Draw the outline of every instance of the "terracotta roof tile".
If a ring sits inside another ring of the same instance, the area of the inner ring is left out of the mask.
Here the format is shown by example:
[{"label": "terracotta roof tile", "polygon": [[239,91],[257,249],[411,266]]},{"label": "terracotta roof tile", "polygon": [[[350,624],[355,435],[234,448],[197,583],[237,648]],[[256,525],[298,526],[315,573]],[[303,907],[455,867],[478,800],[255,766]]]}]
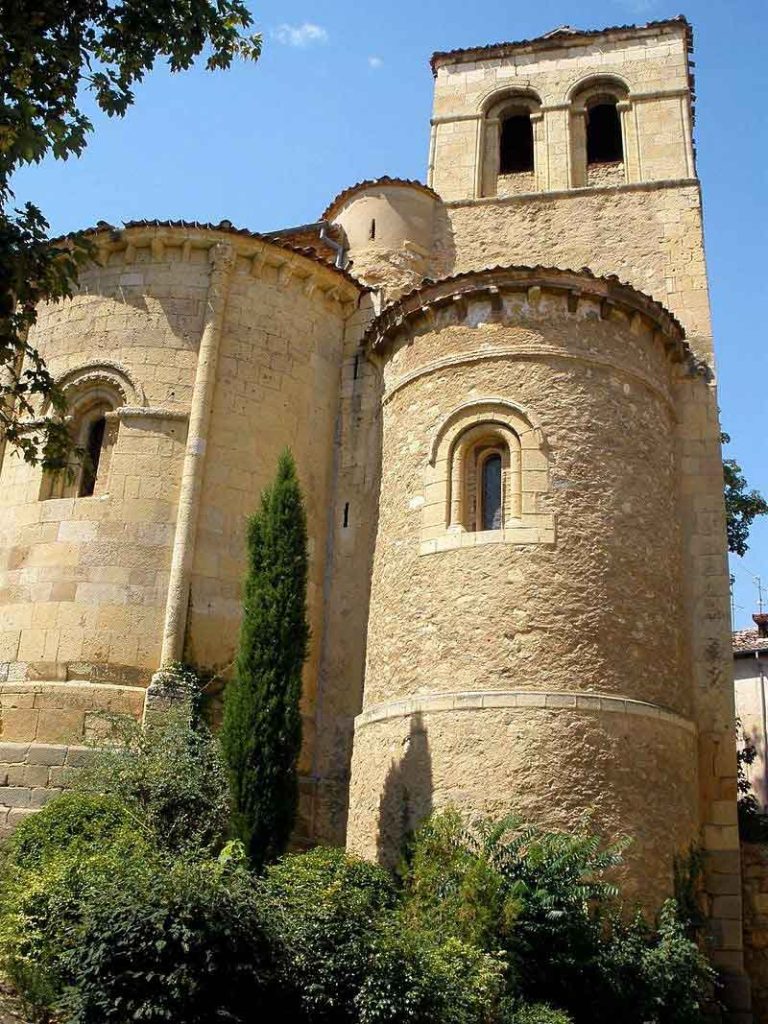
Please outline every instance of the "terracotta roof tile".
[{"label": "terracotta roof tile", "polygon": [[587,267],[576,270],[544,266],[499,265],[470,271],[437,280],[427,278],[418,286],[381,311],[368,327],[364,342],[377,346],[390,330],[395,329],[408,317],[418,313],[435,295],[460,294],[482,289],[484,283],[495,283],[494,278],[522,279],[531,282],[538,276],[553,283],[558,281],[565,287],[574,286],[585,279],[595,282],[598,291],[617,301],[629,301],[657,320],[676,342],[681,358],[697,363],[700,370],[705,374],[710,372],[706,364],[696,360],[685,339],[685,330],[675,316],[656,300],[619,279],[616,275],[596,275]]},{"label": "terracotta roof tile", "polygon": [[[368,290],[361,283],[345,270],[336,267],[330,259],[326,259],[313,247],[303,247],[291,244],[275,236],[280,233],[260,233],[244,228],[237,228],[227,220],[216,223],[179,220],[145,219],[127,221],[120,227],[101,221],[96,225],[71,234],[93,235],[108,232],[119,235],[121,231],[144,228],[164,228],[221,232],[261,241],[278,248],[298,254],[321,265],[344,278],[363,292]],[[64,241],[67,235],[52,239],[52,243]]]},{"label": "terracotta roof tile", "polygon": [[441,198],[433,189],[418,180],[397,178],[384,175],[378,178],[364,180],[346,188],[333,199],[321,216],[321,220],[330,220],[336,209],[358,190],[378,186],[397,186],[414,188],[422,191],[438,200]]},{"label": "terracotta roof tile", "polygon": [[758,651],[764,651],[768,652],[768,637],[761,637],[756,629],[746,629],[732,632],[732,647],[734,654],[745,653],[750,653]]}]

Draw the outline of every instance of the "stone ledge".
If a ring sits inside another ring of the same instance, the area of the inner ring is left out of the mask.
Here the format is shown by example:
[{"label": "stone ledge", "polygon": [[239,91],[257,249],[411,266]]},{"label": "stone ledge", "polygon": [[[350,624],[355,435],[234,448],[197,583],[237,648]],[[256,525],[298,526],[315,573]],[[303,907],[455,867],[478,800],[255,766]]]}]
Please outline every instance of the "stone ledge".
[{"label": "stone ledge", "polygon": [[696,727],[692,721],[662,706],[629,698],[597,694],[554,691],[513,690],[507,691],[487,690],[428,694],[406,699],[380,703],[365,710],[355,719],[355,732],[370,724],[420,713],[432,713],[446,711],[521,709],[567,710],[573,712],[602,712],[626,714],[658,719],[695,735]]},{"label": "stone ledge", "polygon": [[48,744],[4,742],[0,742],[0,774],[5,767],[22,765],[33,766],[58,767],[59,766],[82,767],[93,753],[93,748],[81,745]]},{"label": "stone ledge", "polygon": [[537,545],[554,545],[556,541],[554,522],[554,515],[538,515],[539,519],[549,520],[549,526],[542,527],[526,526],[525,521],[518,527],[506,527],[500,530],[469,532],[460,531],[446,532],[437,537],[420,542],[419,555],[428,555],[447,551],[477,547],[492,544],[518,545],[522,546]]},{"label": "stone ledge", "polygon": [[665,179],[637,182],[625,182],[608,185],[588,185],[548,191],[544,190],[504,196],[492,196],[476,197],[444,201],[444,205],[448,208],[520,202],[534,199],[554,200],[604,194],[608,192],[647,192],[684,187],[699,187],[699,179],[694,178]]}]

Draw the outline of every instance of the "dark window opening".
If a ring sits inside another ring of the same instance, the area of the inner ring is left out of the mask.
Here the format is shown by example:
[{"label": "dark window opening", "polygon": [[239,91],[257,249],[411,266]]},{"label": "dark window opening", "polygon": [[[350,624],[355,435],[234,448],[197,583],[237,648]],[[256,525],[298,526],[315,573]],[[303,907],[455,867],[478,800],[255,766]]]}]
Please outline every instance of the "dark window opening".
[{"label": "dark window opening", "polygon": [[353,372],[353,379],[358,379],[359,371],[359,355],[355,355],[354,359]]},{"label": "dark window opening", "polygon": [[78,496],[93,496],[105,432],[106,422],[105,418],[101,416],[90,424],[87,435],[81,481]]},{"label": "dark window opening", "polygon": [[372,218],[369,233],[369,240],[375,240],[376,236],[376,220]]},{"label": "dark window opening", "polygon": [[533,126],[529,114],[511,115],[504,119],[501,126],[500,145],[500,174],[504,174],[534,171]]},{"label": "dark window opening", "polygon": [[501,456],[497,454],[492,454],[484,461],[482,469],[482,530],[497,530],[502,528],[502,463]]},{"label": "dark window opening", "polygon": [[349,510],[350,506],[348,501],[344,506],[343,519],[343,527],[348,529],[349,523]]},{"label": "dark window opening", "polygon": [[623,152],[620,116],[615,103],[601,103],[593,106],[588,110],[587,119],[587,160],[588,164],[619,162],[623,161]]}]

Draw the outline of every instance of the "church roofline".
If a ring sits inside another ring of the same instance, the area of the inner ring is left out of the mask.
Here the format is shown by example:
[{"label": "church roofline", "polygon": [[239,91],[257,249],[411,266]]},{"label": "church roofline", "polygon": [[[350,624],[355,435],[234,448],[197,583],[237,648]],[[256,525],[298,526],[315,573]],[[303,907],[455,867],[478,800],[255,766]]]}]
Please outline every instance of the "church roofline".
[{"label": "church roofline", "polygon": [[506,290],[524,290],[541,287],[568,293],[576,299],[583,296],[596,299],[608,306],[619,306],[647,317],[669,340],[678,361],[691,363],[697,371],[709,375],[709,368],[694,356],[685,338],[684,328],[673,314],[653,298],[623,282],[616,275],[596,276],[588,267],[577,271],[552,267],[512,265],[467,272],[435,281],[427,279],[419,286],[382,311],[370,324],[362,342],[374,349],[380,348],[388,337],[409,326],[409,322],[423,316],[426,307],[451,303],[471,294],[486,292],[493,295]]},{"label": "church roofline", "polygon": [[364,180],[346,188],[335,196],[321,216],[323,221],[330,221],[341,205],[357,192],[370,188],[381,187],[396,187],[411,188],[422,192],[432,197],[438,201],[442,201],[440,196],[429,186],[415,179],[403,179],[384,175],[378,178]]},{"label": "church roofline", "polygon": [[217,223],[177,220],[147,219],[126,221],[121,227],[104,222],[99,222],[94,226],[68,233],[52,240],[52,244],[60,243],[76,235],[94,236],[108,233],[113,241],[119,241],[124,232],[131,232],[150,229],[165,231],[198,231],[202,233],[219,233],[260,242],[278,249],[298,255],[315,263],[333,273],[342,277],[361,294],[370,290],[348,272],[325,259],[313,247],[301,247],[290,244],[275,237],[276,233],[260,233],[244,228],[237,228],[228,221]]},{"label": "church roofline", "polygon": [[672,18],[648,22],[643,25],[630,24],[591,30],[578,30],[567,25],[531,39],[506,42],[434,52],[429,60],[433,74],[436,75],[438,67],[450,64],[492,59],[508,56],[517,51],[557,49],[590,42],[597,37],[606,35],[631,36],[669,27],[683,27],[687,36],[688,48],[692,50],[692,28],[686,17],[681,15]]}]

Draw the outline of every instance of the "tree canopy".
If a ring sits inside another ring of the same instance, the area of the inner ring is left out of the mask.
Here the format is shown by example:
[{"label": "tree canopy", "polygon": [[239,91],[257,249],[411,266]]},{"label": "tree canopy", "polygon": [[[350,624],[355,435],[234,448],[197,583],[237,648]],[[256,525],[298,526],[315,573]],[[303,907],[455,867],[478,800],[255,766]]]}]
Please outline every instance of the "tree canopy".
[{"label": "tree canopy", "polygon": [[[768,514],[768,502],[758,490],[748,488],[748,483],[738,462],[733,459],[723,459],[725,504],[726,508],[728,546],[730,552],[742,556],[748,551],[747,541],[752,524],[757,517]],[[723,444],[730,443],[730,436],[724,432],[720,437]]]},{"label": "tree canopy", "polygon": [[[205,66],[211,70],[229,67],[236,57],[257,60],[261,50],[261,36],[247,33],[253,20],[242,0],[15,0],[0,5],[0,438],[30,462],[57,470],[67,465],[71,441],[62,417],[65,401],[36,349],[28,340],[38,304],[71,296],[76,287],[79,269],[94,253],[82,234],[51,242],[45,217],[31,202],[14,211],[11,177],[20,166],[42,160],[47,155],[64,160],[83,151],[93,125],[82,106],[89,92],[100,110],[110,116],[123,116],[134,100],[134,90],[159,59],[164,59],[172,72],[186,70],[205,51]],[[60,415],[33,420],[43,404]]]}]

